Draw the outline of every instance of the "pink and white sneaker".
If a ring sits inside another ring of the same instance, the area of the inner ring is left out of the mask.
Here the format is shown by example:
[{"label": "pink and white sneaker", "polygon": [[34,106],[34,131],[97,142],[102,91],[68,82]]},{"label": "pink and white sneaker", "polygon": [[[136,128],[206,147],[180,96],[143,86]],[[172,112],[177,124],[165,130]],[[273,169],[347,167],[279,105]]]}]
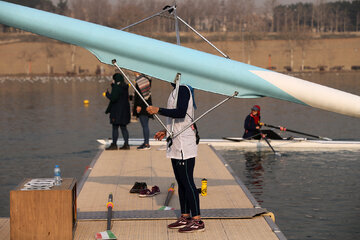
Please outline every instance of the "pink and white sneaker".
[{"label": "pink and white sneaker", "polygon": [[186,227],[188,223],[189,224],[192,221],[191,218],[187,218],[183,216],[179,216],[181,217],[175,222],[168,225],[168,228],[173,229],[178,229]]},{"label": "pink and white sneaker", "polygon": [[160,191],[159,187],[155,185],[154,187],[153,185],[151,192],[149,189],[145,189],[140,191],[139,197],[152,197],[160,193]]},{"label": "pink and white sneaker", "polygon": [[180,233],[188,233],[197,232],[201,232],[205,231],[205,226],[204,222],[200,220],[196,220],[192,219],[186,226],[180,229],[179,230]]}]

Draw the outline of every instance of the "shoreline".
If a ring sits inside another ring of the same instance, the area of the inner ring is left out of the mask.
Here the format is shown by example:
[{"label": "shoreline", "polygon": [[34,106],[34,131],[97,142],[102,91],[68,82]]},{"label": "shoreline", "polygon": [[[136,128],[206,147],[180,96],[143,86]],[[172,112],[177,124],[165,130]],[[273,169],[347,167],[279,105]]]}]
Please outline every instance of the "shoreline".
[{"label": "shoreline", "polygon": [[[213,44],[224,52],[234,60],[266,69],[269,69],[280,73],[291,74],[299,72],[305,73],[314,72],[332,72],[336,73],[349,72],[360,72],[360,37],[344,38],[312,38],[302,42],[294,40],[274,39],[250,40],[234,40],[235,33],[229,33],[229,37],[222,38],[223,33],[219,33]],[[23,75],[30,76],[43,75],[60,76],[111,75],[114,71],[115,67],[110,65],[102,64],[97,58],[84,48],[37,36],[30,34],[19,34],[0,42],[0,51],[2,54],[2,59],[0,62],[0,76],[8,75],[12,76]],[[220,55],[217,51],[204,42],[195,41],[189,41],[190,37],[186,33],[182,42],[182,46],[194,49],[216,55]],[[164,38],[171,42],[172,35],[156,36],[161,39]],[[216,36],[213,33],[208,36]]]},{"label": "shoreline", "polygon": [[[0,78],[15,77],[24,78],[31,77],[29,78],[36,77],[47,77],[51,78],[60,77],[67,77],[71,78],[71,77],[75,78],[84,77],[82,78],[91,77],[96,77],[100,79],[103,78],[111,78],[113,74],[95,75],[97,74],[70,74],[62,73],[50,74],[50,75],[45,73],[35,74],[15,73],[17,74],[0,74]],[[350,70],[328,71],[317,71],[313,70],[311,71],[294,71],[290,72],[286,71],[274,71],[276,72],[287,75],[311,74],[360,74],[360,70]],[[131,72],[129,69],[130,73],[131,75]]]}]

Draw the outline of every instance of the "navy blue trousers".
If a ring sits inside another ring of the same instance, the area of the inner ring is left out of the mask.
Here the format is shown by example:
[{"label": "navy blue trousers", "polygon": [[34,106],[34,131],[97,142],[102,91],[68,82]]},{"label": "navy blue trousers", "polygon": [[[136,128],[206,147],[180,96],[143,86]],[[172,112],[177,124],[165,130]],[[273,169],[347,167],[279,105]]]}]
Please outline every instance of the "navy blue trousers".
[{"label": "navy blue trousers", "polygon": [[171,159],[174,173],[176,180],[178,184],[178,192],[181,210],[181,214],[191,214],[192,217],[200,215],[199,197],[199,193],[196,187],[194,182],[193,175],[195,164],[195,158],[188,158],[190,159],[183,160],[175,159]]},{"label": "navy blue trousers", "polygon": [[142,126],[144,139],[144,144],[149,144],[149,117],[146,115],[139,115],[140,122]]},{"label": "navy blue trousers", "polygon": [[119,133],[118,128],[120,127],[122,134],[122,135],[124,139],[124,144],[127,145],[128,145],[129,138],[129,134],[127,129],[125,125],[112,124],[112,135],[113,143],[116,144],[119,136]]}]

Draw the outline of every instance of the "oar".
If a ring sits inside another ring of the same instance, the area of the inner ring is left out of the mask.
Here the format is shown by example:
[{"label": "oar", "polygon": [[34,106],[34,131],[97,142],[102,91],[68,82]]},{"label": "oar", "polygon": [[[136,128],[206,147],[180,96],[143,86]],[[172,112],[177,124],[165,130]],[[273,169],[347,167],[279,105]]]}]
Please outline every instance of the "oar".
[{"label": "oar", "polygon": [[271,149],[274,153],[275,155],[280,156],[282,155],[278,152],[276,151],[275,151],[273,147],[271,145],[267,138],[262,132],[260,129],[259,129],[261,136],[266,142]]},{"label": "oar", "polygon": [[111,226],[112,214],[112,210],[114,205],[113,204],[113,196],[111,192],[109,195],[107,206],[108,210],[107,219],[107,230],[111,230]]},{"label": "oar", "polygon": [[108,209],[107,218],[107,230],[103,232],[96,233],[95,238],[96,239],[101,239],[103,240],[108,239],[106,240],[113,239],[117,239],[113,232],[111,230],[112,211],[114,205],[113,202],[113,196],[111,192],[109,195],[108,202],[106,205]]},{"label": "oar", "polygon": [[271,145],[267,138],[264,134],[263,135],[260,129],[260,133],[257,134],[251,137],[243,139],[236,139],[225,137],[223,137],[223,139],[231,141],[238,142],[249,140],[253,137],[261,134],[262,137],[266,142],[270,148],[271,148],[275,155],[280,156],[282,155],[279,152],[275,151],[273,147]]},{"label": "oar", "polygon": [[170,208],[169,203],[174,192],[174,189],[175,183],[172,183],[169,188],[168,191],[168,193],[166,199],[164,203],[164,204],[165,205],[158,209],[161,210],[173,210],[175,209],[171,207]]},{"label": "oar", "polygon": [[274,125],[266,124],[264,122],[264,126],[277,129],[284,131],[285,131],[291,132],[303,135],[312,137],[325,140],[330,141],[332,141],[332,139],[325,137],[318,136],[306,133],[293,130],[282,127],[272,126]]}]

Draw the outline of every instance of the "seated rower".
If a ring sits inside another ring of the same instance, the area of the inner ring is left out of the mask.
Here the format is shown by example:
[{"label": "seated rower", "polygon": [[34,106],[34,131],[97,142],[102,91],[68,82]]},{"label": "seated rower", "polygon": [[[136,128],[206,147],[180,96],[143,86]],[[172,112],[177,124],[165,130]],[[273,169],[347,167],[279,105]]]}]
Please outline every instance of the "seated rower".
[{"label": "seated rower", "polygon": [[245,131],[243,135],[243,138],[246,139],[261,139],[261,133],[259,129],[261,128],[260,117],[260,106],[256,105],[254,105],[251,109],[251,113],[247,116],[244,123],[244,127]]}]

